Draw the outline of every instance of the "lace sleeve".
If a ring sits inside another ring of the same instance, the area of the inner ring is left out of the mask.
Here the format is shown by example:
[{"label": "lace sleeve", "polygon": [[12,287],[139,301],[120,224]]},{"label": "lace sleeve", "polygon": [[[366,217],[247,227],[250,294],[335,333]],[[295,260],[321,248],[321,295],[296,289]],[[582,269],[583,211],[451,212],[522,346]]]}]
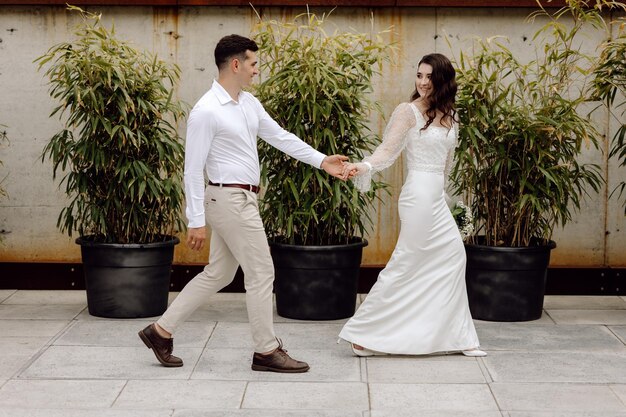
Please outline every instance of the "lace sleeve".
[{"label": "lace sleeve", "polygon": [[407,142],[407,132],[416,125],[416,119],[415,114],[409,103],[402,103],[396,107],[385,129],[382,142],[370,156],[364,158],[363,162],[366,166],[365,173],[353,178],[353,182],[358,189],[363,192],[369,191],[371,183],[371,175],[376,172],[381,171],[391,166],[401,153]]},{"label": "lace sleeve", "polygon": [[455,150],[458,144],[458,123],[453,123],[454,135],[454,143],[452,147],[448,150],[447,155],[444,171],[444,180],[445,200],[449,207],[453,203],[447,192],[448,184],[449,186],[449,179],[451,171],[454,161]]},{"label": "lace sleeve", "polygon": [[450,173],[453,165],[454,159],[455,150],[458,145],[458,124],[454,123],[453,127],[454,131],[453,130],[454,138],[454,144],[448,151],[445,166],[444,172],[445,178],[445,184],[447,188],[449,180]]}]

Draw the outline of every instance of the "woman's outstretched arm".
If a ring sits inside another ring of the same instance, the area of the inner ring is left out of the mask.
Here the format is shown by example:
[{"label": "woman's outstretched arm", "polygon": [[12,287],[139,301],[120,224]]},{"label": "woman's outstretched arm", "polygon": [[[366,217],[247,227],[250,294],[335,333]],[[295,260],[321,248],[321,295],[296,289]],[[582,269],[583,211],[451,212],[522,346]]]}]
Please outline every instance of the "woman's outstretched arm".
[{"label": "woman's outstretched arm", "polygon": [[408,136],[407,133],[411,128],[415,127],[417,122],[415,113],[410,103],[402,103],[396,107],[385,129],[382,142],[371,155],[365,158],[360,162],[346,164],[344,170],[344,177],[352,177],[356,187],[363,192],[369,191],[371,183],[371,177],[372,173],[384,170],[393,164],[399,156],[406,145]]}]

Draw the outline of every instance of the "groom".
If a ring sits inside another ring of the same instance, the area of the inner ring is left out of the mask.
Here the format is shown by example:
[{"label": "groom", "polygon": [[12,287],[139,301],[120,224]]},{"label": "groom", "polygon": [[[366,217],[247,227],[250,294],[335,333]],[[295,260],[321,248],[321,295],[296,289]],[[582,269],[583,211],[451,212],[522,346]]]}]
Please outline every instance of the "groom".
[{"label": "groom", "polygon": [[[172,355],[173,345],[172,335],[191,313],[214,294],[231,282],[239,264],[244,272],[247,310],[255,349],[252,361],[252,370],[292,373],[305,372],[310,368],[308,364],[290,357],[274,333],[272,295],[274,269],[263,225],[259,214],[257,195],[259,191],[260,171],[257,149],[257,136],[294,158],[321,169],[338,178],[342,178],[344,156],[337,155],[327,156],[317,151],[297,137],[281,128],[268,114],[258,100],[250,93],[243,91],[258,73],[256,52],[259,48],[253,40],[237,35],[229,35],[219,40],[214,53],[219,75],[208,92],[196,103],[188,118],[185,152],[184,180],[187,205],[186,212],[188,223],[187,245],[193,250],[201,250],[204,246],[207,232],[205,222],[211,226],[211,234],[209,264],[189,282],[160,319],[139,332],[139,336],[154,353],[161,364],[167,367],[183,366],[183,360]],[[205,189],[204,173],[209,178],[209,182]]]}]

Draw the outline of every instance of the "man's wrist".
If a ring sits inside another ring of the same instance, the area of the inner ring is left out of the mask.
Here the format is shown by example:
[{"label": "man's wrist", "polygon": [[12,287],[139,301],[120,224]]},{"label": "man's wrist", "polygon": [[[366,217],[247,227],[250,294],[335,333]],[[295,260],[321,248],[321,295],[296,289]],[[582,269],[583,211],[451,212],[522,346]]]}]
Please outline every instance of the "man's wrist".
[{"label": "man's wrist", "polygon": [[204,227],[205,227],[206,224],[204,222],[198,221],[191,221],[187,224],[187,228],[190,229],[198,229]]}]

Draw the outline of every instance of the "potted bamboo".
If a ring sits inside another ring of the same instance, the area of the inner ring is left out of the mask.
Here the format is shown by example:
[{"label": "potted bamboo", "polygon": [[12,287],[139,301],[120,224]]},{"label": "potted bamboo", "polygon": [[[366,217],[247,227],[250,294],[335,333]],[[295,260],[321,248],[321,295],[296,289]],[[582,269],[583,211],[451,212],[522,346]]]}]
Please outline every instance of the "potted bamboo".
[{"label": "potted bamboo", "polygon": [[[345,318],[354,314],[359,271],[363,248],[367,243],[363,236],[369,221],[368,209],[376,196],[375,190],[384,186],[377,181],[369,194],[360,194],[350,182],[335,180],[304,164],[299,164],[267,144],[261,144],[259,154],[262,170],[262,187],[265,191],[261,206],[261,212],[270,243],[276,274],[274,287],[278,314],[289,318],[323,320]],[[261,59],[261,81],[255,93],[268,112],[280,125],[323,153],[348,155],[351,159],[361,160],[363,152],[373,147],[379,140],[367,127],[371,111],[377,107],[369,98],[373,78],[390,52],[390,46],[378,38],[355,32],[338,32],[327,34],[323,29],[326,18],[304,13],[287,22],[261,20],[255,30],[254,38],[258,45]]]},{"label": "potted bamboo", "polygon": [[540,17],[548,22],[535,33],[536,59],[523,63],[508,48],[505,40],[497,38],[478,40],[471,55],[462,52],[456,63],[459,88],[457,103],[461,127],[452,178],[456,193],[466,195],[475,221],[476,231],[466,240],[467,264],[466,278],[471,312],[475,319],[499,321],[522,321],[538,319],[542,313],[546,276],[551,250],[557,245],[551,239],[555,227],[565,226],[579,208],[582,198],[588,194],[597,192],[604,183],[599,165],[582,163],[580,156],[585,146],[597,149],[603,135],[591,120],[582,113],[583,106],[594,99],[591,76],[597,59],[582,52],[580,46],[588,28],[606,29],[600,7],[588,8],[584,1],[569,0],[567,6],[552,13],[541,8],[530,16],[531,20]]},{"label": "potted bamboo", "polygon": [[60,102],[50,116],[58,115],[64,122],[63,129],[52,137],[43,150],[42,161],[48,159],[52,162],[54,178],[61,174],[61,184],[70,201],[59,215],[57,226],[71,237],[77,231],[84,267],[89,313],[96,316],[128,318],[157,316],[167,309],[170,273],[174,247],[180,241],[174,234],[184,228],[182,217],[183,192],[181,184],[183,148],[174,123],[184,115],[182,104],[173,99],[172,88],[179,76],[179,69],[135,48],[116,38],[114,31],[106,29],[100,22],[100,16],[69,6],[70,10],[80,13],[83,21],[75,30],[75,41],[54,45],[47,53],[36,60],[40,68],[47,66],[46,74],[50,81],[50,96]]}]

